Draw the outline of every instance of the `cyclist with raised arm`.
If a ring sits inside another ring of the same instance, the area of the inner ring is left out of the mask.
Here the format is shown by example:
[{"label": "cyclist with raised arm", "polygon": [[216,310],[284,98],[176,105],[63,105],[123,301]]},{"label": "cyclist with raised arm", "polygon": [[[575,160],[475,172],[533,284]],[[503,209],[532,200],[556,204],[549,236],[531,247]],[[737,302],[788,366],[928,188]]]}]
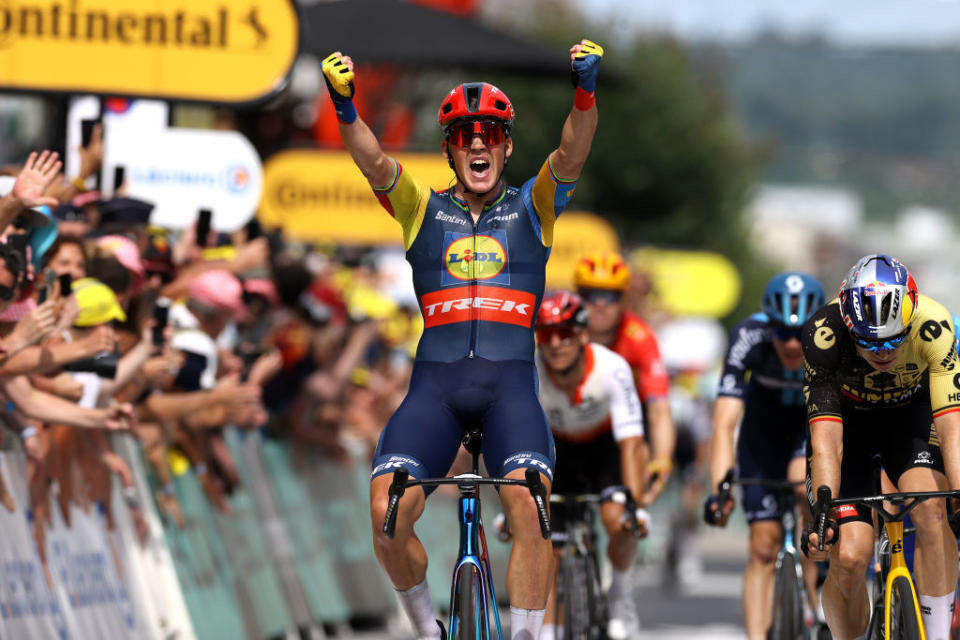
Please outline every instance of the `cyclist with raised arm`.
[{"label": "cyclist with raised arm", "polygon": [[[808,497],[813,503],[815,488],[826,485],[835,497],[854,497],[874,494],[870,459],[879,453],[884,470],[899,492],[960,489],[960,369],[950,313],[939,302],[920,294],[907,267],[889,255],[873,254],[861,258],[850,270],[841,286],[839,296],[811,317],[804,326],[802,339],[805,362],[805,388],[808,422]],[[813,504],[814,522],[822,515],[839,525],[839,536],[826,533],[822,552],[818,535],[808,527],[801,541],[812,559],[831,558],[822,594],[824,612],[833,636],[839,640],[863,637],[869,623],[869,608],[865,585],[866,568],[873,554],[874,531],[869,508],[847,505],[829,512],[821,504]],[[948,639],[958,564],[957,542],[950,529],[944,500],[927,500],[910,512],[916,531],[915,577],[927,639]]]},{"label": "cyclist with raised arm", "polygon": [[[557,462],[553,492],[567,494],[600,493],[618,486],[626,486],[634,497],[642,495],[646,457],[642,411],[629,364],[620,356],[600,344],[591,342],[586,331],[587,310],[578,296],[564,290],[544,298],[537,316],[536,333],[538,346],[536,362],[540,380],[540,399],[555,437]],[[639,509],[636,514],[627,514],[623,504],[604,502],[600,510],[601,520],[609,538],[607,554],[612,566],[612,581],[607,594],[611,610],[607,636],[614,640],[634,637],[638,631],[638,621],[632,594],[631,572],[637,551],[637,540],[632,527],[639,525],[641,535],[645,535],[649,518],[645,510]],[[539,640],[547,640],[562,637],[561,630],[545,624]],[[547,620],[554,620],[555,586],[548,601]]]},{"label": "cyclist with raised arm", "polygon": [[[800,340],[803,323],[826,302],[823,288],[813,276],[798,272],[785,272],[773,277],[766,286],[762,298],[762,313],[754,314],[735,327],[731,333],[714,409],[710,461],[711,486],[715,489],[736,463],[739,478],[803,482],[805,475],[804,445],[806,412],[803,397],[803,354]],[[776,488],[758,485],[744,485],[742,495],[743,507],[749,527],[748,559],[742,587],[742,604],[748,640],[764,640],[771,623],[776,558],[782,538],[780,494]],[[734,506],[732,498],[721,506],[715,493],[704,503],[704,519],[710,525],[725,526]],[[804,563],[804,574],[811,605],[815,611],[816,565],[809,561]],[[805,504],[805,492],[798,488],[798,503]],[[804,507],[803,521],[809,519]],[[739,438],[734,437],[739,424]]]},{"label": "cyclist with raised arm", "polygon": [[[455,175],[453,187],[439,193],[422,184],[386,153],[354,107],[353,61],[337,52],[325,59],[322,68],[337,113],[342,141],[386,210],[399,222],[425,327],[418,348],[408,394],[384,429],[374,457],[370,492],[375,552],[393,585],[418,638],[441,638],[442,628],[436,621],[426,579],[427,556],[412,527],[423,511],[426,494],[419,488],[407,492],[399,507],[395,538],[382,534],[393,470],[405,466],[413,477],[445,476],[456,455],[465,428],[483,427],[482,452],[487,469],[495,476],[522,479],[526,468],[538,469],[549,488],[554,463],[552,438],[536,393],[533,321],[544,290],[545,264],[552,244],[554,223],[569,200],[589,152],[598,118],[594,95],[602,48],[585,40],[569,49],[576,92],[573,106],[563,126],[558,148],[549,155],[539,172],[520,187],[509,187],[501,176],[513,149],[514,108],[505,94],[489,83],[466,83],[453,88],[442,101],[438,116],[444,136],[441,149]],[[501,500],[515,537],[507,574],[512,638],[536,640],[543,620],[550,570],[551,544],[541,538],[536,506],[525,487],[502,487]]]},{"label": "cyclist with raised arm", "polygon": [[591,340],[613,350],[628,362],[632,370],[648,424],[651,453],[645,472],[645,483],[647,494],[642,501],[648,505],[653,502],[662,490],[672,470],[676,434],[670,411],[668,373],[662,361],[656,335],[644,320],[624,307],[622,298],[630,282],[630,269],[621,255],[614,253],[597,253],[584,256],[575,267],[574,284],[588,311],[588,328]]}]

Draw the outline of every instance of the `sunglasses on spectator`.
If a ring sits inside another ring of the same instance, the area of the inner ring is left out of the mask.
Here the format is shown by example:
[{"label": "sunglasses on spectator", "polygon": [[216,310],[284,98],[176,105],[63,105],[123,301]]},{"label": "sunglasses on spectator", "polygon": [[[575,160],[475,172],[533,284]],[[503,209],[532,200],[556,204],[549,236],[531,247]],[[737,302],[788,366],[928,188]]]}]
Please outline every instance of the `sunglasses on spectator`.
[{"label": "sunglasses on spectator", "polygon": [[480,121],[457,122],[447,128],[447,139],[453,145],[464,148],[469,148],[472,144],[474,136],[479,135],[484,145],[489,146],[496,146],[504,143],[507,137],[506,131],[503,125],[495,121]]},{"label": "sunglasses on spectator", "polygon": [[776,340],[786,342],[792,339],[800,340],[801,336],[801,328],[797,327],[798,328],[787,327],[779,325],[773,325],[773,335]]},{"label": "sunglasses on spectator", "polygon": [[623,292],[618,290],[591,288],[582,288],[578,290],[578,295],[586,302],[592,304],[597,304],[602,302],[608,304],[614,304],[619,302],[622,298]]},{"label": "sunglasses on spectator", "polygon": [[559,339],[559,342],[564,344],[569,342],[579,335],[580,328],[569,325],[552,325],[554,326],[539,327],[535,329],[537,343],[551,345],[555,336]]},{"label": "sunglasses on spectator", "polygon": [[887,351],[892,351],[898,348],[905,342],[909,335],[910,326],[904,332],[892,337],[883,339],[869,338],[862,337],[852,333],[850,333],[856,345],[864,349],[872,352]]}]

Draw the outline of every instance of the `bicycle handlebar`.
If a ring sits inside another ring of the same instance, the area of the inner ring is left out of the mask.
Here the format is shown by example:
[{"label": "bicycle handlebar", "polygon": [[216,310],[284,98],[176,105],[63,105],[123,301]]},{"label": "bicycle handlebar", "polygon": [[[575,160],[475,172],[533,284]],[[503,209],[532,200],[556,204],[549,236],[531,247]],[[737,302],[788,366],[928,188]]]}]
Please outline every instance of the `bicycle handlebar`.
[{"label": "bicycle handlebar", "polygon": [[395,535],[398,502],[408,487],[423,486],[457,485],[462,491],[474,491],[478,485],[509,486],[524,486],[528,488],[536,506],[541,533],[543,539],[549,539],[551,531],[546,503],[546,488],[541,481],[539,472],[531,468],[526,468],[524,480],[509,478],[487,478],[469,474],[451,477],[439,478],[410,479],[408,470],[401,466],[394,473],[388,492],[389,499],[382,531],[388,538],[393,539]]}]

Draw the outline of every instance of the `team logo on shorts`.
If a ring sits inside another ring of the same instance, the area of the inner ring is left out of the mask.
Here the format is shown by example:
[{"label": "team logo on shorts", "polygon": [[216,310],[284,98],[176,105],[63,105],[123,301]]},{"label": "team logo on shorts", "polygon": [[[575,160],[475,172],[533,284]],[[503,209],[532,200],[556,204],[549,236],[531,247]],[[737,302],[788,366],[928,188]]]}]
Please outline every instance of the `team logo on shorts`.
[{"label": "team logo on shorts", "polygon": [[507,267],[506,234],[500,230],[491,230],[483,234],[474,235],[447,231],[445,235],[444,268],[441,286],[460,285],[469,280],[480,280],[487,284],[509,284],[509,271]]}]

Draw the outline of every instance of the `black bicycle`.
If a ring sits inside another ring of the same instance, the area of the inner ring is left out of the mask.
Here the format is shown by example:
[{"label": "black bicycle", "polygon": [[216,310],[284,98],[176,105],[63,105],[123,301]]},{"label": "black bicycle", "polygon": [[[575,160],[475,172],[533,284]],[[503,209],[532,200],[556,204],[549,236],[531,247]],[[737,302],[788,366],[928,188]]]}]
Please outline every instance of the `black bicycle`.
[{"label": "black bicycle", "polygon": [[597,530],[597,506],[605,502],[613,502],[624,505],[635,532],[638,528],[635,517],[636,505],[628,488],[623,485],[609,488],[600,494],[553,494],[549,502],[559,507],[553,511],[551,522],[553,531],[551,539],[559,554],[555,624],[564,626],[565,638],[572,640],[604,640],[607,636],[607,625],[609,621],[609,606],[601,584],[599,538]]},{"label": "black bicycle", "polygon": [[781,545],[776,558],[773,606],[770,628],[767,635],[770,640],[794,640],[811,638],[815,640],[830,640],[831,634],[824,624],[808,627],[806,621],[815,619],[815,615],[806,597],[801,563],[796,544],[796,530],[797,526],[795,489],[805,483],[782,480],[754,479],[745,478],[734,481],[732,469],[718,485],[718,504],[723,505],[729,500],[733,484],[762,486],[776,490],[779,494],[780,509],[783,534]]},{"label": "black bicycle", "polygon": [[[463,444],[472,457],[472,473],[443,478],[411,479],[406,468],[399,468],[395,471],[389,491],[389,500],[383,530],[387,537],[394,538],[398,504],[407,487],[419,486],[457,485],[460,495],[458,512],[460,537],[458,558],[454,568],[450,602],[449,637],[458,640],[489,640],[493,637],[502,640],[502,631],[481,515],[479,485],[514,485],[527,487],[536,505],[542,537],[549,539],[551,531],[547,509],[546,490],[536,469],[527,468],[524,480],[501,478],[487,478],[479,475],[479,457],[481,449],[481,431],[472,429],[463,437]],[[490,617],[492,611],[495,624],[496,636],[491,636]]]}]

